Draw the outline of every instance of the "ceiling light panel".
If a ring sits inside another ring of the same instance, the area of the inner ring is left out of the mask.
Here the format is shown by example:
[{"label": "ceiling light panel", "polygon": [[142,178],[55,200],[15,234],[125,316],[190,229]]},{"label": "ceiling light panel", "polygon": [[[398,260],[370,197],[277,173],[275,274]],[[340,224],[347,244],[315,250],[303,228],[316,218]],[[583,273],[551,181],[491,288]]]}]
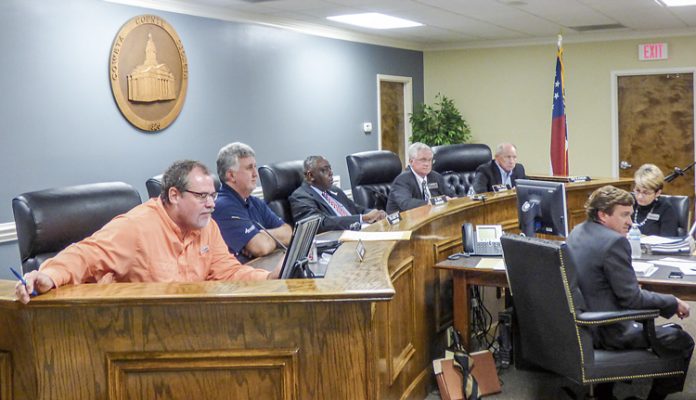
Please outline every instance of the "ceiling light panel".
[{"label": "ceiling light panel", "polygon": [[337,22],[373,29],[390,29],[409,28],[422,26],[422,23],[379,13],[374,13],[366,13],[346,15],[329,16],[327,19]]}]

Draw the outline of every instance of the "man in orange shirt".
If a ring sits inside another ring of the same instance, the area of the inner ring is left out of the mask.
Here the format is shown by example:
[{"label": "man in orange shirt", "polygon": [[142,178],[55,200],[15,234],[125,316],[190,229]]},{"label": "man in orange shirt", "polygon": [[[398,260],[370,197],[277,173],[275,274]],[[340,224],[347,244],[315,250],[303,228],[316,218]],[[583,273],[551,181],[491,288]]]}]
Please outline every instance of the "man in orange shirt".
[{"label": "man in orange shirt", "polygon": [[33,271],[25,275],[26,287],[19,281],[16,287],[16,296],[22,302],[28,304],[32,290],[42,293],[66,284],[124,282],[190,282],[210,280],[251,280],[274,279],[278,277],[280,265],[272,272],[243,265],[229,252],[217,225],[211,218],[217,193],[208,169],[202,163],[187,160],[175,162],[164,174],[162,195],[157,199],[152,199],[115,218],[94,234],[78,243],[70,246],[51,259],[42,264],[38,271]]}]

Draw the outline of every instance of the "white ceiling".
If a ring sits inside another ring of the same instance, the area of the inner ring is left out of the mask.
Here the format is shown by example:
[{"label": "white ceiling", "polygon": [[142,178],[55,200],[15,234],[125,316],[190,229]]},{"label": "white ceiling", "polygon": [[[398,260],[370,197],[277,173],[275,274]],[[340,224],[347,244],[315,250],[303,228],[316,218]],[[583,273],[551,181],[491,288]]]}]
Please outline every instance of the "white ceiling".
[{"label": "white ceiling", "polygon": [[[575,42],[692,34],[696,33],[696,6],[667,8],[652,0],[106,0],[119,3],[233,21],[253,22],[282,27],[323,36],[427,51],[442,49],[520,45],[556,42],[557,35],[562,32],[565,42]],[[327,20],[327,16],[365,12],[379,12],[424,23],[421,27],[386,30],[375,30],[350,26]],[[620,24],[626,28],[596,30],[583,32],[573,29],[579,26],[603,25]]]}]

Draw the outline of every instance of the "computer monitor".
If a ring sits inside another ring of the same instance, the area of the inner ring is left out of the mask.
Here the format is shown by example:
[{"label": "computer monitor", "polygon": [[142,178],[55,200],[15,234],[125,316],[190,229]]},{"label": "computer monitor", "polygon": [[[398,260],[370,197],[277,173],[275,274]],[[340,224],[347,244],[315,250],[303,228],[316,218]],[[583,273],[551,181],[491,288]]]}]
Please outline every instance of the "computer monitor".
[{"label": "computer monitor", "polygon": [[568,222],[566,196],[564,183],[518,179],[516,183],[517,200],[519,224],[521,231],[527,236],[533,237],[537,233],[541,233],[566,237],[568,233]]},{"label": "computer monitor", "polygon": [[322,218],[321,216],[312,216],[295,222],[292,237],[284,258],[280,274],[280,279],[301,278],[310,278],[314,276],[308,267],[308,255]]}]

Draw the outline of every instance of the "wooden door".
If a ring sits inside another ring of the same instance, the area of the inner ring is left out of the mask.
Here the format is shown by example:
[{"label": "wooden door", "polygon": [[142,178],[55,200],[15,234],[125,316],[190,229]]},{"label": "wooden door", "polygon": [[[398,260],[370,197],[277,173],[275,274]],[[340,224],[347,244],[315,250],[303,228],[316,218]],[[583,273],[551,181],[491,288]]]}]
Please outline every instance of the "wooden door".
[{"label": "wooden door", "polygon": [[406,123],[404,109],[404,82],[398,82],[381,80],[379,84],[380,86],[380,125],[381,129],[380,133],[382,150],[389,150],[397,154],[401,158],[402,164],[405,160],[405,129]]},{"label": "wooden door", "polygon": [[[658,166],[667,177],[676,167],[684,168],[694,162],[694,126],[693,73],[672,73],[667,74],[618,76],[619,161],[624,165],[620,167],[620,177],[633,177],[635,171],[644,163],[652,163]],[[665,183],[664,194],[685,195],[690,196],[693,204],[694,190],[694,174],[693,169],[670,183]]]}]

